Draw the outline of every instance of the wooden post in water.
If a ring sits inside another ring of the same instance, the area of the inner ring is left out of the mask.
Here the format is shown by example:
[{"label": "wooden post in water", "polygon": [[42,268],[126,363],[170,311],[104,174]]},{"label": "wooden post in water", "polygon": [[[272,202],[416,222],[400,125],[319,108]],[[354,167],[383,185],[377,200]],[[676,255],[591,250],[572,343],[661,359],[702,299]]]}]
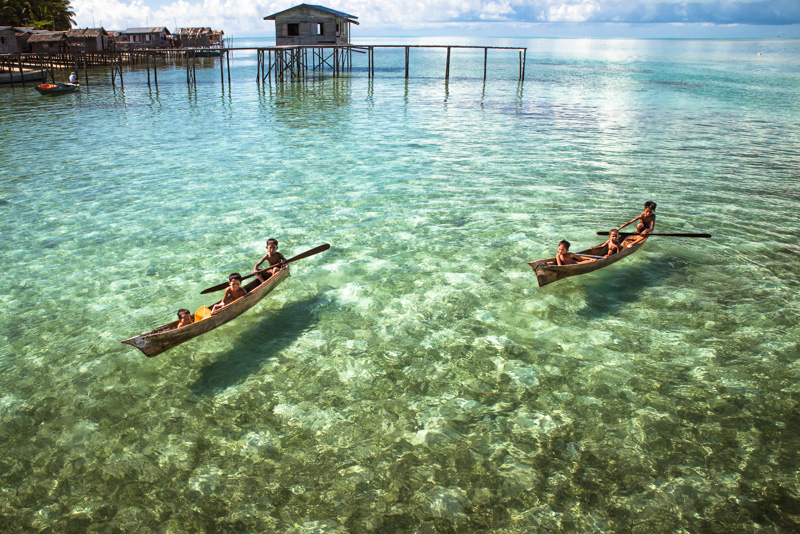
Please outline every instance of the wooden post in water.
[{"label": "wooden post in water", "polygon": [[409,63],[410,49],[407,45],[405,48],[405,78],[408,79],[409,77]]},{"label": "wooden post in water", "polygon": [[[18,55],[17,58],[18,62],[18,66],[21,78],[21,83],[23,88],[25,87],[24,74],[22,66],[21,57],[21,55]],[[13,73],[10,74],[13,80]]]},{"label": "wooden post in water", "polygon": [[451,51],[451,47],[447,47],[446,65],[446,69],[445,80],[448,81],[449,80],[450,66]]},{"label": "wooden post in water", "polygon": [[483,75],[483,79],[484,83],[486,81],[487,65],[488,48],[484,48],[484,64]]},{"label": "wooden post in water", "polygon": [[520,80],[522,82],[524,82],[525,72],[526,60],[527,48],[524,48],[522,52],[522,68]]},{"label": "wooden post in water", "polygon": [[89,82],[88,77],[88,63],[87,54],[85,50],[83,53],[82,51],[82,55],[84,66],[84,72],[85,84],[88,89]]},{"label": "wooden post in water", "polygon": [[145,54],[146,61],[147,81],[147,82],[149,88],[151,84],[150,79],[150,58],[149,54]]},{"label": "wooden post in water", "polygon": [[230,66],[230,59],[229,54],[230,56],[230,51],[226,49],[225,54],[227,66],[228,82],[230,88],[231,83]]},{"label": "wooden post in water", "polygon": [[154,54],[153,59],[153,64],[154,82],[156,86],[156,88],[158,87],[157,72],[157,60],[158,56]]},{"label": "wooden post in water", "polygon": [[[224,89],[224,72],[222,55],[220,55],[220,66],[221,84]],[[257,64],[258,62],[258,56],[261,52],[257,53]],[[222,53],[220,54],[225,54],[224,50],[220,52]],[[258,64],[256,66],[260,68]]]}]

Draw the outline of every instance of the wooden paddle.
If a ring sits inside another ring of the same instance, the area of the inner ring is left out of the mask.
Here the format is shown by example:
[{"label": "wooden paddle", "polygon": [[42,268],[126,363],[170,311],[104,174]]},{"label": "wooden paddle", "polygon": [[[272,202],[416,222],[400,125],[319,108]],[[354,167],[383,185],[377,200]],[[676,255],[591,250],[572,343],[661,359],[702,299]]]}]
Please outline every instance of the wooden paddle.
[{"label": "wooden paddle", "polygon": [[[712,238],[711,234],[699,233],[651,233],[647,235],[650,236],[677,237],[692,238]],[[598,231],[597,235],[602,236],[606,236],[610,233],[607,231]],[[628,233],[620,232],[620,236],[641,235],[636,233]]]},{"label": "wooden paddle", "polygon": [[[287,264],[322,252],[330,248],[330,244],[323,244],[291,258],[285,261]],[[229,285],[228,281],[223,283],[219,284],[201,291],[201,294],[205,294],[214,292],[225,289]],[[257,273],[252,273],[242,277],[242,280],[249,278],[255,275]],[[280,263],[266,268],[268,269],[280,265]],[[258,272],[262,272],[267,269],[263,269]]]}]

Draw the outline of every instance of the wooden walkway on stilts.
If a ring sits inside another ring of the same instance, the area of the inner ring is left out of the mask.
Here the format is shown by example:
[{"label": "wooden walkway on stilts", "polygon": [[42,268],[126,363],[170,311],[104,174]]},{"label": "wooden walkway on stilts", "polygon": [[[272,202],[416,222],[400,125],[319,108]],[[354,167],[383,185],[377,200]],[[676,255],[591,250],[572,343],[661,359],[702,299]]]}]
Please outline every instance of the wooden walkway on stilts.
[{"label": "wooden walkway on stilts", "polygon": [[[451,72],[451,50],[483,50],[483,80],[486,82],[489,51],[516,51],[519,56],[519,83],[524,82],[527,49],[523,47],[474,46],[458,45],[321,45],[223,48],[214,49],[214,56],[219,58],[221,82],[224,86],[227,66],[227,81],[231,83],[230,64],[230,54],[237,51],[255,51],[257,67],[256,79],[258,83],[268,83],[301,82],[314,75],[330,71],[335,78],[353,69],[353,54],[366,55],[366,68],[369,78],[375,78],[375,51],[387,49],[405,49],[405,79],[410,77],[411,53],[412,49],[446,49],[446,61],[444,79],[448,82]],[[45,70],[54,83],[57,69],[63,71],[59,76],[68,77],[70,71],[76,72],[84,81],[84,87],[89,85],[88,68],[93,67],[110,67],[111,85],[123,84],[123,66],[144,66],[147,72],[147,83],[158,85],[158,62],[185,63],[187,84],[196,87],[197,59],[209,57],[209,49],[136,49],[134,50],[45,54],[0,54],[0,72],[12,72],[36,69]]]}]

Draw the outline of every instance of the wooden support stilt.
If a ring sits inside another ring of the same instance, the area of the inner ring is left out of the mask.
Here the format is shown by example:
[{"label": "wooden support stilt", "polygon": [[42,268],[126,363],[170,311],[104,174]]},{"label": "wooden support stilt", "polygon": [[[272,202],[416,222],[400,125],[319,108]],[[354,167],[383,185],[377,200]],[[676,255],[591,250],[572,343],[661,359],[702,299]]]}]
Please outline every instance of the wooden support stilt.
[{"label": "wooden support stilt", "polygon": [[230,88],[231,83],[230,64],[230,51],[226,49],[225,54],[227,66],[228,83]]},{"label": "wooden support stilt", "polygon": [[[21,57],[19,54],[17,57],[18,62],[18,66],[20,74],[22,87],[24,88],[25,86],[24,74],[22,64]],[[11,74],[12,79],[13,78],[13,74]]]},{"label": "wooden support stilt", "polygon": [[153,58],[153,65],[154,81],[156,88],[158,88],[157,69],[157,63],[158,55],[154,55]]},{"label": "wooden support stilt", "polygon": [[484,61],[483,78],[484,83],[486,80],[487,66],[488,48],[484,48]]},{"label": "wooden support stilt", "polygon": [[409,67],[410,49],[407,45],[405,48],[405,78],[408,79],[409,77]]},{"label": "wooden support stilt", "polygon": [[445,80],[447,81],[449,80],[450,70],[450,69],[451,47],[447,47],[446,66]]},{"label": "wooden support stilt", "polygon": [[522,67],[520,81],[524,83],[525,73],[526,59],[527,49],[523,49],[522,54]]}]

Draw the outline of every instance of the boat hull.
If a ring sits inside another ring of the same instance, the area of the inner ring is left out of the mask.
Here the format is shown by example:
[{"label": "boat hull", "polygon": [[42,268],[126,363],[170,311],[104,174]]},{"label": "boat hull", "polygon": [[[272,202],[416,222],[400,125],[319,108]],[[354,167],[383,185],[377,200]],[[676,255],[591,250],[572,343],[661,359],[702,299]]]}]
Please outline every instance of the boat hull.
[{"label": "boat hull", "polygon": [[9,73],[9,71],[0,72],[0,84],[20,83],[22,82],[46,80],[48,69],[23,69],[21,74],[18,69],[12,69]]},{"label": "boat hull", "polygon": [[[647,239],[625,249],[620,252],[611,256],[594,261],[570,265],[556,265],[555,257],[528,263],[536,274],[538,285],[541,287],[565,278],[595,271],[608,266],[638,251]],[[607,252],[607,245],[599,245],[575,254],[579,255],[604,256]],[[629,239],[639,237],[635,235]]]},{"label": "boat hull", "polygon": [[214,329],[236,318],[257,304],[285,279],[290,275],[288,266],[279,271],[262,284],[257,279],[243,287],[248,290],[248,295],[228,305],[210,317],[177,329],[178,320],[151,331],[122,341],[137,348],[147,356],[152,357]]}]

